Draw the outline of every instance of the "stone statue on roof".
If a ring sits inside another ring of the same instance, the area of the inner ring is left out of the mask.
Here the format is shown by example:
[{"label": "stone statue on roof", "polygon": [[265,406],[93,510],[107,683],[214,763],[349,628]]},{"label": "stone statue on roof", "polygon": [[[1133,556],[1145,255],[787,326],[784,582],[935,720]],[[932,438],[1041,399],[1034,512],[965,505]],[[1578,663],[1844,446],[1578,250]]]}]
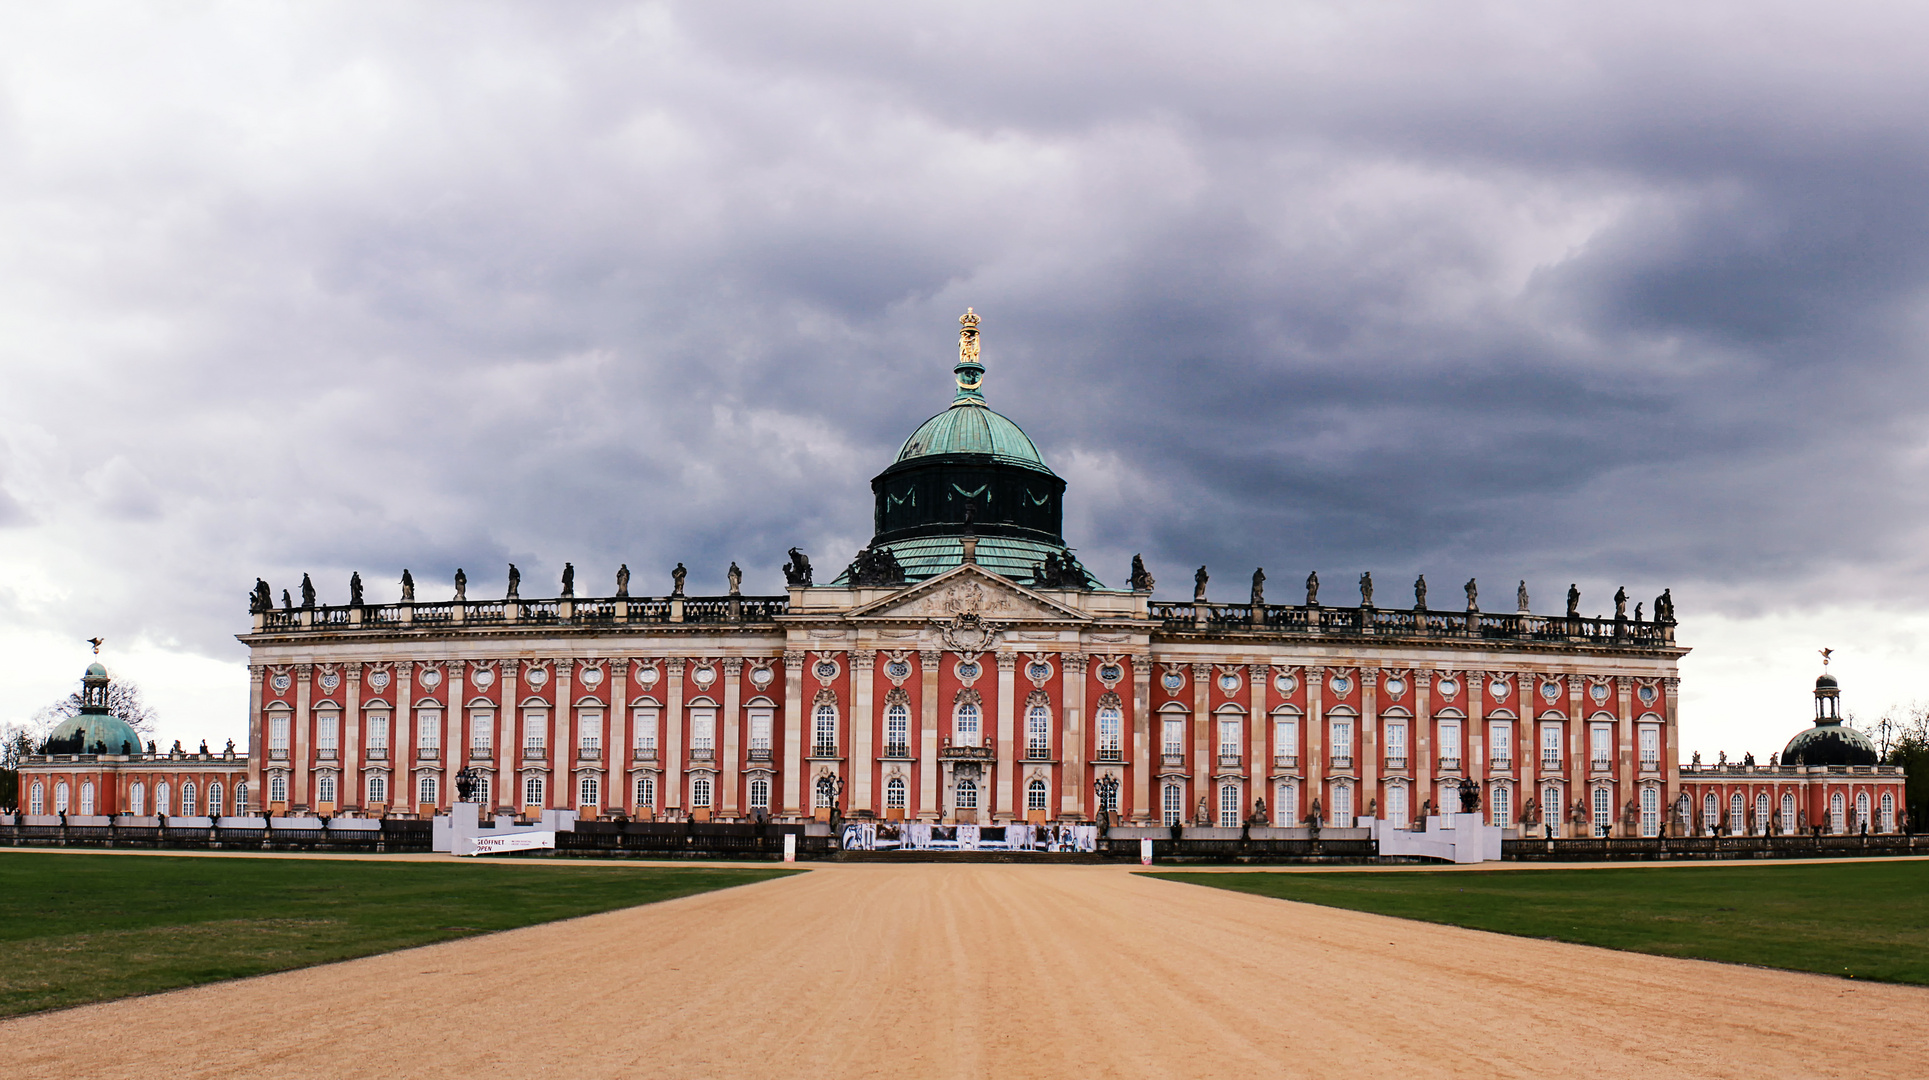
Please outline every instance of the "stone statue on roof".
[{"label": "stone statue on roof", "polygon": [[615,596],[620,597],[629,597],[629,590],[630,574],[626,563],[620,565],[616,575],[616,589]]},{"label": "stone statue on roof", "polygon": [[409,570],[404,568],[400,582],[402,588],[401,603],[412,603],[415,598],[415,582]]},{"label": "stone statue on roof", "polygon": [[1206,603],[1206,593],[1209,576],[1206,566],[1201,565],[1195,573],[1195,594],[1194,599],[1195,603]]},{"label": "stone statue on roof", "polygon": [[1366,608],[1374,607],[1373,594],[1374,587],[1371,572],[1363,572],[1359,580],[1361,595],[1361,607]]},{"label": "stone statue on roof", "polygon": [[1318,599],[1319,581],[1317,571],[1311,571],[1306,580],[1306,607],[1316,607],[1319,603]]},{"label": "stone statue on roof", "polygon": [[561,584],[561,596],[567,598],[575,596],[575,572],[572,563],[566,562],[562,575]]},{"label": "stone statue on roof", "polygon": [[1132,559],[1130,575],[1130,585],[1133,591],[1151,592],[1155,585],[1155,580],[1146,567],[1141,554],[1135,554]]},{"label": "stone statue on roof", "polygon": [[519,589],[521,574],[515,564],[511,563],[508,570],[508,579],[506,599],[519,599]]},{"label": "stone statue on roof", "polygon": [[1415,592],[1415,611],[1427,611],[1427,598],[1428,588],[1423,574],[1417,577],[1414,588]]},{"label": "stone statue on roof", "polygon": [[349,582],[350,598],[350,606],[361,607],[364,602],[364,586],[358,571],[353,571]]},{"label": "stone statue on roof", "polygon": [[741,591],[742,572],[738,565],[732,560],[727,571],[728,589],[730,595],[740,595]]},{"label": "stone statue on roof", "polygon": [[679,561],[672,571],[673,585],[672,597],[679,598],[685,596],[685,583],[687,576],[687,568]]},{"label": "stone statue on roof", "polygon": [[466,601],[466,586],[467,582],[466,573],[459,566],[454,575],[454,599],[457,603]]},{"label": "stone statue on roof", "polygon": [[309,609],[316,607],[316,591],[309,574],[304,573],[300,587],[302,598],[302,608]]}]

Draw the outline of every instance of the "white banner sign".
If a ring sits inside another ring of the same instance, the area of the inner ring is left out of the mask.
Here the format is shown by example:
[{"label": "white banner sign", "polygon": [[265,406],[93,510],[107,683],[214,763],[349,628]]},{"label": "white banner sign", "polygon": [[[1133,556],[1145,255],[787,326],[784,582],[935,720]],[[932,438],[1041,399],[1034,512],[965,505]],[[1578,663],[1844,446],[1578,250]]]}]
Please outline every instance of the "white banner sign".
[{"label": "white banner sign", "polygon": [[476,836],[473,841],[475,850],[471,854],[480,855],[522,850],[551,849],[556,848],[556,833],[552,830],[509,834],[498,836]]},{"label": "white banner sign", "polygon": [[1140,858],[1142,865],[1151,865],[1153,861],[1153,839],[1148,837],[1142,837],[1140,845]]},{"label": "white banner sign", "polygon": [[797,840],[797,834],[786,832],[784,836],[784,847],[783,862],[792,863],[796,862]]}]

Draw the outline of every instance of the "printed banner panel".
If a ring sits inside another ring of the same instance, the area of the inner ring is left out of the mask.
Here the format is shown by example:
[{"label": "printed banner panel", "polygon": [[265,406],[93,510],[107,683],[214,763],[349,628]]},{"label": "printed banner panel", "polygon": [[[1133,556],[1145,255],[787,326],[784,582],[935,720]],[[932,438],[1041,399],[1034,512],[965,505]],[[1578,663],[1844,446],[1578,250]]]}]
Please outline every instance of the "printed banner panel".
[{"label": "printed banner panel", "polygon": [[499,836],[476,836],[473,840],[474,847],[473,856],[521,850],[552,849],[556,848],[556,834],[553,830],[506,834]]},{"label": "printed banner panel", "polygon": [[843,825],[841,839],[844,850],[988,850],[1037,853],[1054,852],[1095,852],[1099,830],[1096,825],[1076,825],[1016,823],[1000,826],[984,826],[973,824],[944,825],[914,822],[848,822]]}]

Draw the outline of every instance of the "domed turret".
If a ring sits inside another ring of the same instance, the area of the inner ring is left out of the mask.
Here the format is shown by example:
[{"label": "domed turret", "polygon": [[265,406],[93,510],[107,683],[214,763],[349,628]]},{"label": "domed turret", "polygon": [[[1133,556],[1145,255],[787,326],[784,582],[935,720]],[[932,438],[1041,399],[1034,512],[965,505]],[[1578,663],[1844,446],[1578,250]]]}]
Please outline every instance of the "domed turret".
[{"label": "domed turret", "polygon": [[979,358],[978,316],[970,309],[962,316],[954,400],[949,408],[921,424],[902,446],[893,464],[873,480],[875,507],[873,542],[838,579],[839,584],[882,585],[927,579],[962,563],[969,537],[975,562],[1013,580],[1055,587],[1088,588],[1097,585],[1067,549],[1062,533],[1063,480],[1053,473],[1032,441],[1014,422],[988,407],[983,392],[985,369]]},{"label": "domed turret", "polygon": [[140,753],[143,744],[139,733],[125,720],[111,715],[109,704],[109,675],[99,662],[89,665],[83,677],[82,704],[80,713],[61,722],[50,733],[44,745],[46,753],[96,753],[117,754]]},{"label": "domed turret", "polygon": [[1815,682],[1815,725],[1792,738],[1780,756],[1780,764],[1787,766],[1799,765],[1818,766],[1868,766],[1878,764],[1879,754],[1873,742],[1864,734],[1842,724],[1839,711],[1839,682],[1825,671]]}]

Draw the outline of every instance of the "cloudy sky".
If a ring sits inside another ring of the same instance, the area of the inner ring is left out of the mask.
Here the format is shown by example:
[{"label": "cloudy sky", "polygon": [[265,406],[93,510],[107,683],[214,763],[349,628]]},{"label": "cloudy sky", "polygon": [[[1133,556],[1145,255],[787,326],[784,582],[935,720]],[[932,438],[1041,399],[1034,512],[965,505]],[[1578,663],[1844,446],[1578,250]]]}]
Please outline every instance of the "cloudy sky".
[{"label": "cloudy sky", "polygon": [[1170,597],[1206,562],[1228,599],[1263,564],[1279,598],[1317,567],[1330,604],[1369,568],[1387,598],[1421,571],[1448,597],[1471,575],[1504,604],[1525,577],[1538,610],[1559,610],[1570,580],[1596,615],[1619,585],[1644,602],[1671,586],[1681,615],[1689,747],[1763,752],[1802,727],[1819,647],[1836,647],[1849,706],[1868,719],[1915,699],[1929,638],[1924,476],[1929,450],[1929,9],[1905,4],[465,4],[14,4],[0,10],[0,691],[0,719],[19,719],[71,689],[93,634],[162,711],[164,738],[239,737],[244,724],[246,592],[257,575],[291,589],[310,571],[325,602],[344,602],[352,569],[385,601],[404,566],[437,598],[458,565],[485,597],[515,560],[534,596],[571,560],[593,593],[626,561],[641,592],[662,592],[680,559],[696,592],[719,590],[734,558],[750,591],[779,592],[785,547],[838,567],[869,536],[869,480],[914,425],[947,403],[958,313],[981,312],[990,402],[1025,427],[1068,483],[1068,537],[1109,585],[1141,550]]}]

